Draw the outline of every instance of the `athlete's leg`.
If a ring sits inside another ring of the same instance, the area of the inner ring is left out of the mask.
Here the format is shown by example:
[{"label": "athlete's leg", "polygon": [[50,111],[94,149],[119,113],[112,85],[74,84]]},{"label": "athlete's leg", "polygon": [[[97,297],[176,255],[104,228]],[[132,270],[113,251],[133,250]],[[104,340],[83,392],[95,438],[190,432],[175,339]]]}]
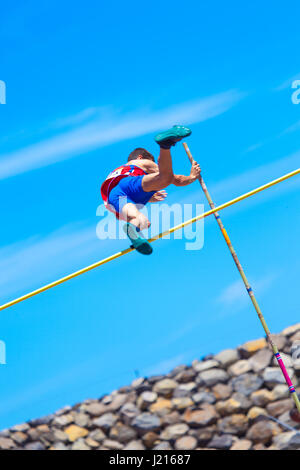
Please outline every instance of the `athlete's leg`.
[{"label": "athlete's leg", "polygon": [[134,225],[141,230],[149,228],[150,224],[150,223],[147,217],[139,211],[135,204],[131,203],[126,203],[122,208],[121,215],[123,220],[125,220],[130,223]]},{"label": "athlete's leg", "polygon": [[172,159],[170,149],[173,146],[179,141],[191,134],[191,130],[183,126],[173,126],[172,128],[155,136],[155,140],[160,147],[160,153],[158,161],[159,172],[143,176],[142,187],[145,192],[158,191],[164,189],[173,182],[174,177],[172,165]]},{"label": "athlete's leg", "polygon": [[129,238],[132,244],[131,246],[144,255],[148,255],[152,253],[152,248],[148,241],[143,237],[141,230],[146,229],[150,226],[150,222],[148,220],[138,209],[134,203],[128,203],[123,206],[121,215],[123,219],[127,220],[127,224],[123,228],[126,234]]},{"label": "athlete's leg", "polygon": [[144,191],[148,192],[161,190],[165,188],[172,183],[174,177],[172,163],[172,159],[170,149],[160,148],[160,154],[158,160],[159,172],[150,174],[144,176],[142,182],[142,187]]}]

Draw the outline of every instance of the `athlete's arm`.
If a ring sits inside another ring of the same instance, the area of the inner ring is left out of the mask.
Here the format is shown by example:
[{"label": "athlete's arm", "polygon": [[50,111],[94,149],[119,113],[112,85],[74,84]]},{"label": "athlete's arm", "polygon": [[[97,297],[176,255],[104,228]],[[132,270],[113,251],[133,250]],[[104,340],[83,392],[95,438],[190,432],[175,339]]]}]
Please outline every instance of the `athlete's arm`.
[{"label": "athlete's arm", "polygon": [[146,172],[146,173],[150,174],[159,172],[159,168],[157,164],[154,162],[150,160],[144,159],[135,159],[126,164],[128,165],[129,164],[134,165],[140,168]]},{"label": "athlete's arm", "polygon": [[142,161],[142,165],[140,162],[139,164],[142,168],[143,169],[149,174],[155,173],[159,172],[159,168],[157,164],[154,162],[150,160],[146,160],[146,159]]},{"label": "athlete's arm", "polygon": [[185,186],[190,184],[194,182],[199,176],[201,171],[200,167],[198,163],[194,161],[192,165],[191,171],[190,175],[186,176],[182,175],[174,175],[173,181],[172,184],[176,186]]}]

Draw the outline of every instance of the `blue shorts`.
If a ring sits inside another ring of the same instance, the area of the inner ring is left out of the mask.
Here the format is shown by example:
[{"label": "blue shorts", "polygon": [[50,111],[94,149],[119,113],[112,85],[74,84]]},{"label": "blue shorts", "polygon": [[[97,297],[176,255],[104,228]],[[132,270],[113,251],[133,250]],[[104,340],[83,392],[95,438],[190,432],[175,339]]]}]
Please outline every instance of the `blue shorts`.
[{"label": "blue shorts", "polygon": [[141,175],[137,176],[129,176],[122,179],[110,192],[108,199],[108,203],[114,208],[117,213],[121,213],[123,206],[128,203],[132,203],[136,205],[140,205],[144,206],[149,201],[156,191],[145,192],[142,187],[142,180],[145,175]]}]

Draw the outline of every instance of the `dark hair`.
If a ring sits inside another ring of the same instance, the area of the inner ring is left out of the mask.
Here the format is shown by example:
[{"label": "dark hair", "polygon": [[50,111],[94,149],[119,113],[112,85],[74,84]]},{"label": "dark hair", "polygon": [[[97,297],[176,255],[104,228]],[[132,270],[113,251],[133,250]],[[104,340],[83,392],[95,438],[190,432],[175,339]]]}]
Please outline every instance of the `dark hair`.
[{"label": "dark hair", "polygon": [[152,160],[154,162],[155,160],[152,154],[145,149],[143,148],[136,148],[130,153],[128,157],[128,161],[135,160],[139,155],[143,156],[144,159]]}]

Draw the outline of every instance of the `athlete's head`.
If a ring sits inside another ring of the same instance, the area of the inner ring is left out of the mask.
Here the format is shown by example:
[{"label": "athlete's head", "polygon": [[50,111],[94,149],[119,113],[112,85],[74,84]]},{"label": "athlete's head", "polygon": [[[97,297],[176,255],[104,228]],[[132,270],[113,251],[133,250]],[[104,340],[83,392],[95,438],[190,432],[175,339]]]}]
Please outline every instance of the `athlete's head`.
[{"label": "athlete's head", "polygon": [[145,149],[143,148],[136,148],[129,154],[128,158],[128,162],[132,160],[141,159],[145,159],[150,160],[154,162],[155,160],[152,154]]}]

